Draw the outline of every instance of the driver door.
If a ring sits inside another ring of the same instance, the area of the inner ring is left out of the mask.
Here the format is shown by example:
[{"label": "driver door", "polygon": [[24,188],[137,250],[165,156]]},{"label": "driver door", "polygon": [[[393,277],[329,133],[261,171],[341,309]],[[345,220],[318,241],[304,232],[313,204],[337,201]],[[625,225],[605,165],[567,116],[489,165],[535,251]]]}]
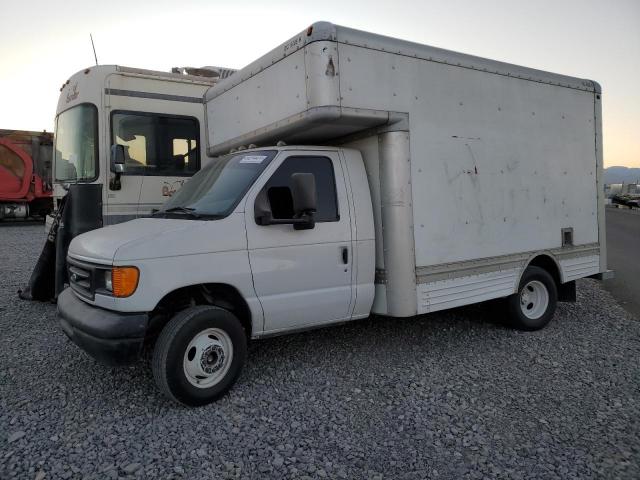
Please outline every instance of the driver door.
[{"label": "driver door", "polygon": [[[284,151],[270,168],[271,176],[257,185],[248,197],[245,209],[249,256],[256,292],[264,311],[264,332],[273,332],[306,327],[349,319],[352,308],[352,253],[351,220],[341,161],[337,152],[300,152]],[[317,196],[317,209],[314,229],[297,230],[291,225],[257,225],[254,213],[255,198],[262,190],[266,189],[274,218],[291,218],[293,213],[290,186],[292,173],[312,173],[315,177]]]}]

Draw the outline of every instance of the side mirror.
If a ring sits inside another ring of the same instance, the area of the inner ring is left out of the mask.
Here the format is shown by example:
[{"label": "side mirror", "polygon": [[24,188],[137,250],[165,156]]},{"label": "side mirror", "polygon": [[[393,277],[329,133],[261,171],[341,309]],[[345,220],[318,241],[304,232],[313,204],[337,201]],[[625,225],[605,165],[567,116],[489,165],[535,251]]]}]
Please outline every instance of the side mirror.
[{"label": "side mirror", "polygon": [[119,144],[111,145],[111,157],[110,166],[113,173],[119,174],[124,173],[125,169],[125,153],[124,146]]},{"label": "side mirror", "polygon": [[292,185],[292,190],[293,208],[295,216],[298,217],[307,214],[312,214],[316,212],[317,208],[317,198],[315,180],[315,176],[311,173],[295,173],[291,175]]},{"label": "side mirror", "polygon": [[315,181],[315,176],[311,173],[294,173],[291,177],[291,183],[292,187],[291,191],[293,203],[294,217],[294,229],[299,230],[313,229],[315,226],[315,221],[314,216],[317,209],[317,197]]},{"label": "side mirror", "polygon": [[109,180],[109,189],[115,191],[121,190],[121,175],[125,170],[125,153],[124,146],[119,144],[111,145],[110,165],[110,169],[115,175]]},{"label": "side mirror", "polygon": [[266,190],[263,189],[256,198],[254,206],[254,214],[255,220],[258,225],[266,226],[272,224],[273,220],[273,216]]},{"label": "side mirror", "polygon": [[315,225],[314,215],[317,207],[317,196],[314,175],[310,173],[294,173],[291,177],[291,190],[285,187],[286,192],[291,195],[289,200],[292,202],[293,218],[274,218],[267,189],[263,189],[256,198],[254,206],[254,215],[256,223],[263,226],[278,224],[292,224],[296,230],[314,229]]}]

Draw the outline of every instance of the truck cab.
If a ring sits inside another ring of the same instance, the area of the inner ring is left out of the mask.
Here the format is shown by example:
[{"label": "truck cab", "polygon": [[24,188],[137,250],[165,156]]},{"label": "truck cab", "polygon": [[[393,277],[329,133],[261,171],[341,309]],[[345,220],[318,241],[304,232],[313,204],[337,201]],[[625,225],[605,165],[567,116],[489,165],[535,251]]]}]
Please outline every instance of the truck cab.
[{"label": "truck cab", "polygon": [[[150,218],[143,218],[86,233],[71,241],[68,255],[70,286],[58,299],[59,318],[67,335],[91,354],[109,364],[126,363],[137,359],[145,342],[160,331],[164,332],[187,305],[217,307],[236,317],[244,340],[332,323],[369,316],[374,296],[374,235],[372,205],[363,161],[358,150],[324,147],[271,147],[262,149],[245,150],[214,159]],[[173,379],[180,370],[183,388],[166,387],[169,395],[185,403],[198,403],[205,393],[208,402],[219,393],[217,384],[211,392],[197,384],[210,378],[203,366],[213,345],[229,360],[231,354],[224,341],[238,350],[232,331],[223,338],[205,336],[198,341],[192,359],[183,360],[197,367],[182,369],[183,358],[164,372]]]}]

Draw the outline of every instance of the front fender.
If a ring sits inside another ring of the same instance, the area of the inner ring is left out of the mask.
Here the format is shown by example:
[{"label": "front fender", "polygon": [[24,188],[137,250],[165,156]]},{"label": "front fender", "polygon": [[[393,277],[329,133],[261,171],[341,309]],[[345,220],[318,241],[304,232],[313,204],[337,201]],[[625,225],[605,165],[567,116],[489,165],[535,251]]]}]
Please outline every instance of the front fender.
[{"label": "front fender", "polygon": [[119,312],[151,312],[168,293],[184,287],[209,283],[220,283],[232,286],[242,295],[251,312],[256,334],[261,331],[263,322],[262,308],[255,294],[247,250],[241,250],[146,259],[126,263],[137,267],[140,271],[138,287],[133,295],[127,298],[116,298],[104,295],[96,294],[94,304],[100,307]]}]

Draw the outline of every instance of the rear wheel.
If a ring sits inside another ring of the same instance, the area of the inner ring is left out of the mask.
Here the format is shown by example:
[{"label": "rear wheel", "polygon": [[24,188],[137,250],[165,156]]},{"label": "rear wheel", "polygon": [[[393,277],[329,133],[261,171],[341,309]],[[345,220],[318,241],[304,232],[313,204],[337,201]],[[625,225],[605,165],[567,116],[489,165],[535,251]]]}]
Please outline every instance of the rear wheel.
[{"label": "rear wheel", "polygon": [[180,312],[173,317],[161,332],[154,350],[152,367],[155,381],[161,391],[172,400],[191,406],[203,405],[214,401],[226,393],[235,382],[240,373],[246,357],[247,346],[245,332],[238,319],[229,311],[214,306],[196,306]]},{"label": "rear wheel", "polygon": [[546,270],[533,266],[528,266],[521,279],[518,292],[507,298],[507,315],[510,325],[517,329],[531,331],[543,328],[549,323],[555,313],[557,302],[557,287],[554,280]]}]

